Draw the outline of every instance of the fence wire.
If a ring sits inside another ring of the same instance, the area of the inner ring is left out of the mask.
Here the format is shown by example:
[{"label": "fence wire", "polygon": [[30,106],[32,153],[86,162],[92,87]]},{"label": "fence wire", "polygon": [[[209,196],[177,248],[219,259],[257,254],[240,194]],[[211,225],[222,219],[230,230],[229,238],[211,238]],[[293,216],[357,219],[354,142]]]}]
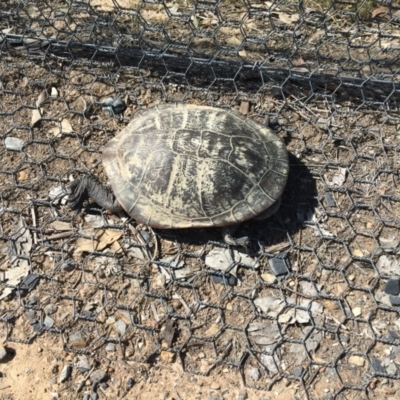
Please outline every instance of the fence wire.
[{"label": "fence wire", "polygon": [[[399,390],[399,254],[400,250],[399,129],[400,5],[386,1],[257,1],[253,0],[171,1],[107,0],[75,1],[11,0],[0,2],[0,80],[1,86],[0,129],[0,330],[5,341],[29,343],[45,332],[60,337],[67,352],[79,355],[105,354],[114,344],[124,361],[180,363],[186,372],[209,376],[227,370],[237,374],[248,388],[289,392],[289,398],[326,399],[379,398]],[[110,214],[89,203],[81,213],[73,213],[66,205],[67,186],[75,178],[91,172],[107,183],[100,160],[101,149],[139,110],[168,102],[203,104],[235,110],[271,127],[285,140],[290,154],[290,176],[279,213],[265,222],[249,221],[240,228],[251,238],[252,245],[247,253],[225,246],[217,229],[157,232],[123,215]],[[105,98],[121,99],[127,108],[122,114],[103,106]]]}]

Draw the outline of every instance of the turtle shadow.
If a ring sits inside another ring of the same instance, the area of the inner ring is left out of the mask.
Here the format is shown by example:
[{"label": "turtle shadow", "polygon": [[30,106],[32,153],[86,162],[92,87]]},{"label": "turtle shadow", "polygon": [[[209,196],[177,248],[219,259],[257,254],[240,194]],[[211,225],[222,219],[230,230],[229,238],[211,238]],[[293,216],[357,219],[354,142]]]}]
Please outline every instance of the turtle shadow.
[{"label": "turtle shadow", "polygon": [[[288,181],[282,196],[282,200],[280,208],[277,213],[265,220],[260,221],[254,220],[250,220],[243,222],[235,235],[237,237],[248,236],[254,248],[261,246],[267,248],[287,241],[288,237],[294,235],[303,227],[304,223],[312,217],[318,204],[316,181],[308,167],[292,153],[289,153],[289,172]],[[206,228],[198,229],[192,228],[190,229],[156,230],[158,235],[168,240],[172,240],[182,244],[203,245],[212,242],[224,244],[222,233],[220,228]]]}]

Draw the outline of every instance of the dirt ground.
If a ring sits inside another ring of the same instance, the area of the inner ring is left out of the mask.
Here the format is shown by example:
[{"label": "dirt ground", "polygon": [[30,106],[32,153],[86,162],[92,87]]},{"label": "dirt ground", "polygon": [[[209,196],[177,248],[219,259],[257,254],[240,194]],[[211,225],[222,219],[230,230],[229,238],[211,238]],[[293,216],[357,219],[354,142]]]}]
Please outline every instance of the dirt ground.
[{"label": "dirt ground", "polygon": [[[201,399],[360,399],[399,398],[400,332],[399,308],[384,290],[388,280],[399,275],[400,190],[399,167],[399,121],[395,100],[381,103],[343,95],[342,91],[284,84],[280,87],[258,81],[245,93],[231,80],[217,79],[204,89],[188,84],[176,84],[176,76],[166,68],[165,74],[143,68],[151,58],[135,69],[118,64],[51,56],[44,61],[14,49],[3,53],[0,62],[1,101],[0,108],[0,333],[7,356],[0,356],[0,399]],[[290,173],[279,212],[266,222],[248,221],[241,226],[239,234],[248,235],[252,243],[246,252],[226,248],[218,229],[156,232],[121,213],[114,215],[87,203],[81,212],[71,212],[65,201],[70,181],[91,172],[107,183],[100,157],[102,146],[128,123],[139,111],[167,102],[181,102],[230,108],[262,123],[266,123],[284,140],[289,152]],[[289,8],[275,9],[276,47],[291,43],[281,24],[295,26]],[[147,21],[156,24],[167,15],[159,5],[145,5],[130,28]],[[127,107],[122,116],[109,114],[101,102],[109,98],[121,98]],[[326,41],[320,48],[325,57],[320,66],[350,43]],[[370,52],[397,45],[387,27],[386,45],[378,44],[373,33],[365,33]],[[64,33],[83,16],[73,9],[69,20],[49,26],[47,34],[59,29]],[[212,30],[217,21],[214,14],[203,11],[191,22]],[[221,265],[237,279],[235,286],[215,279],[215,265]],[[247,18],[244,27],[250,36],[260,32],[266,18]],[[295,54],[293,70],[311,71],[314,64],[304,55]],[[218,32],[220,42],[229,47],[239,46],[228,26]],[[353,45],[349,66],[357,65],[357,57],[366,57],[365,49]],[[324,31],[300,27],[311,42],[319,40]],[[239,55],[253,61],[260,48],[248,45]],[[223,12],[237,20],[243,10],[227,5]],[[391,69],[382,61],[388,52],[381,52],[382,75]],[[337,27],[338,15],[333,12],[331,28]],[[186,12],[184,4],[178,3],[171,8]],[[42,13],[35,14],[37,30]],[[175,21],[165,28],[174,32]],[[273,273],[279,265],[285,272]],[[128,24],[128,13],[120,17]],[[204,38],[194,45],[205,46]],[[280,58],[275,65],[286,64]],[[158,35],[152,31],[149,40]]]}]

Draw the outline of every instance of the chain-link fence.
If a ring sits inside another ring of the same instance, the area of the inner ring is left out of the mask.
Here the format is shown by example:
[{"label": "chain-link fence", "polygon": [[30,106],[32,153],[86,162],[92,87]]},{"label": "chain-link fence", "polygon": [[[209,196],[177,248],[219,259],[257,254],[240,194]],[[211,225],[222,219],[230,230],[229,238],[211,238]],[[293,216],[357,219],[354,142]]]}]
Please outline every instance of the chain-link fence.
[{"label": "chain-link fence", "polygon": [[[399,395],[400,331],[399,307],[400,193],[399,186],[400,6],[393,2],[308,0],[299,2],[246,0],[194,1],[141,1],[137,0],[35,1],[11,0],[0,3],[0,79],[1,85],[0,208],[1,330],[4,341],[30,343],[45,332],[61,338],[65,350],[77,356],[72,367],[85,374],[81,358],[116,352],[121,360],[164,365],[180,363],[186,372],[220,377],[229,374],[240,377],[247,387],[283,393],[290,398],[379,398]],[[290,154],[290,176],[279,213],[265,222],[249,221],[240,228],[251,238],[252,246],[245,252],[225,246],[217,229],[156,232],[122,215],[111,214],[90,204],[80,213],[74,213],[66,206],[66,193],[70,180],[91,172],[106,182],[100,158],[101,148],[140,110],[165,102],[204,104],[235,110],[262,123],[268,123],[286,143]],[[122,114],[104,104],[105,98],[121,99],[126,109]],[[73,387],[77,394],[83,388],[77,383]]]}]

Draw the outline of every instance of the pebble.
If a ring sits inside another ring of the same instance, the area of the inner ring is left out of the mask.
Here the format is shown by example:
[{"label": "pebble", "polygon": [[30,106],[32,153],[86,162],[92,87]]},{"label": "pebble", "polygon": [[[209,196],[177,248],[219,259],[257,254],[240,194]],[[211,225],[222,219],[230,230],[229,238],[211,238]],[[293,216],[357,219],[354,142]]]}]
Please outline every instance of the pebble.
[{"label": "pebble", "polygon": [[386,372],[384,367],[382,365],[381,361],[378,359],[374,357],[372,357],[370,358],[371,364],[374,370],[378,373],[383,374]]},{"label": "pebble", "polygon": [[126,324],[122,319],[119,319],[115,322],[114,326],[117,331],[122,335],[124,335],[126,331]]},{"label": "pebble", "polygon": [[66,261],[61,264],[61,268],[63,271],[70,272],[74,270],[76,266],[75,262],[71,261]]},{"label": "pebble", "polygon": [[246,400],[248,398],[248,394],[246,390],[239,390],[237,394],[237,400]]},{"label": "pebble", "polygon": [[63,366],[63,368],[60,375],[59,379],[59,383],[63,383],[64,382],[70,377],[72,370],[72,369],[71,365],[67,364]]},{"label": "pebble", "polygon": [[269,265],[270,267],[275,276],[279,276],[288,274],[289,270],[284,259],[275,257],[268,259]]},{"label": "pebble", "polygon": [[353,355],[349,357],[349,362],[352,364],[359,366],[364,366],[365,362],[365,359],[362,357]]},{"label": "pebble", "polygon": [[174,361],[175,357],[175,353],[170,352],[166,351],[161,351],[160,356],[160,357],[163,362],[172,363]]},{"label": "pebble", "polygon": [[111,116],[121,114],[125,111],[127,107],[125,103],[122,99],[118,98],[115,99],[111,98],[106,98],[102,103],[102,107],[104,111],[108,112]]},{"label": "pebble", "polygon": [[294,367],[293,374],[294,376],[298,378],[300,378],[302,376],[303,372],[303,368],[301,367],[296,367],[295,369]]},{"label": "pebble", "polygon": [[76,331],[78,332],[72,333],[69,337],[68,346],[75,349],[78,348],[82,348],[86,347],[87,343],[87,342],[81,331]]},{"label": "pebble", "polygon": [[267,273],[265,273],[261,275],[261,277],[265,283],[272,284],[276,283],[277,279],[275,275]]},{"label": "pebble", "polygon": [[258,368],[254,367],[252,368],[251,368],[247,371],[247,375],[255,382],[260,378],[260,372]]},{"label": "pebble", "polygon": [[96,384],[101,382],[107,378],[107,372],[104,370],[100,370],[100,369],[92,372],[91,376],[90,374],[90,379],[93,384]]},{"label": "pebble", "polygon": [[398,296],[400,292],[400,278],[399,278],[395,277],[397,278],[392,278],[387,281],[385,288],[385,293],[391,295]]},{"label": "pebble", "polygon": [[108,343],[105,348],[106,351],[109,352],[115,352],[116,348],[114,343]]},{"label": "pebble", "polygon": [[214,282],[217,283],[222,284],[226,284],[231,286],[235,286],[237,283],[237,278],[231,274],[226,272],[225,273],[221,272],[217,273],[213,272],[211,272],[211,276]]},{"label": "pebble", "polygon": [[55,322],[52,318],[46,315],[44,320],[43,323],[44,326],[49,329],[53,327]]},{"label": "pebble", "polygon": [[28,310],[27,309],[26,314],[28,317],[29,318],[33,320],[36,320],[36,314],[34,310]]},{"label": "pebble", "polygon": [[213,382],[210,387],[212,390],[220,390],[221,386],[216,382]]},{"label": "pebble", "polygon": [[54,304],[49,304],[44,307],[44,311],[46,315],[51,315],[55,313],[56,313],[56,312],[58,308],[58,306]]},{"label": "pebble", "polygon": [[7,350],[4,346],[0,346],[0,361],[4,361],[6,359],[7,355]]},{"label": "pebble", "polygon": [[76,367],[81,373],[89,371],[91,367],[88,359],[86,355],[79,355],[77,358]]},{"label": "pebble", "polygon": [[327,204],[328,207],[336,207],[336,203],[331,194],[329,193],[325,193],[325,200]]},{"label": "pebble", "polygon": [[24,145],[24,140],[14,137],[6,137],[4,141],[5,147],[8,151],[9,150],[21,151]]},{"label": "pebble", "polygon": [[158,274],[153,281],[153,287],[156,289],[162,289],[165,287],[166,281],[166,277],[162,274]]},{"label": "pebble", "polygon": [[357,317],[361,315],[362,313],[361,307],[356,307],[352,309],[352,312],[355,317]]},{"label": "pebble", "polygon": [[392,306],[400,306],[400,298],[399,296],[395,296],[391,295],[388,297],[390,298],[390,302]]},{"label": "pebble", "polygon": [[397,368],[395,364],[393,363],[389,364],[386,368],[386,370],[387,374],[391,375],[395,375],[397,372]]},{"label": "pebble", "polygon": [[131,388],[135,383],[134,379],[132,378],[128,378],[126,385],[128,388]]}]

